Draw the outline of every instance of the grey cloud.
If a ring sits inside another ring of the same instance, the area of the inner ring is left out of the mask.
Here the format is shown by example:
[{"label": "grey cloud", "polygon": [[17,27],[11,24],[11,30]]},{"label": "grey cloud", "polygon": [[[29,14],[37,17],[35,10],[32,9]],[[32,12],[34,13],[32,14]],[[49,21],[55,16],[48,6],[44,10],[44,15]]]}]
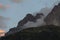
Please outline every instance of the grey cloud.
[{"label": "grey cloud", "polygon": [[7,29],[7,25],[6,25],[5,21],[7,21],[7,18],[6,18],[2,16],[0,16],[0,29],[5,30]]}]

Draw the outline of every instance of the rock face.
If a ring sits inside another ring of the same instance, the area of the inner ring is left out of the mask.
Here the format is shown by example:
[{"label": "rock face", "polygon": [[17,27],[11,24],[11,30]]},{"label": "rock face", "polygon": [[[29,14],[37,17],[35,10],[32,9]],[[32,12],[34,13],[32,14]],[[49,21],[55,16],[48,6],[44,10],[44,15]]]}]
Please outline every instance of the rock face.
[{"label": "rock face", "polygon": [[17,27],[23,26],[25,24],[29,21],[34,22],[38,21],[36,20],[42,17],[40,16],[44,16],[43,15],[41,12],[40,14],[36,14],[36,16],[34,16],[31,14],[27,14],[25,18],[24,16],[24,19],[19,22]]},{"label": "rock face", "polygon": [[59,4],[55,6],[52,10],[46,17],[44,21],[45,21],[47,25],[51,25],[49,24],[60,26],[60,2]]}]

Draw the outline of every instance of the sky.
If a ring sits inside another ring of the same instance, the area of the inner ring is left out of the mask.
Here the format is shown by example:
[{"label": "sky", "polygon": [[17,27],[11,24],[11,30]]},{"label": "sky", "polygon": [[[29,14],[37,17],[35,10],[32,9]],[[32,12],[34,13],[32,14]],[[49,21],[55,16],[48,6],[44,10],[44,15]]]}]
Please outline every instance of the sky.
[{"label": "sky", "polygon": [[26,15],[26,14],[31,13],[32,14],[36,12],[38,12],[43,8],[47,7],[52,8],[50,7],[54,6],[55,3],[59,1],[60,0],[23,0],[23,1],[18,3],[14,2],[13,2],[10,0],[0,0],[0,4],[1,3],[4,5],[9,5],[11,6],[4,11],[1,11],[0,14],[0,16],[4,16],[5,17],[10,18],[10,20],[6,21],[7,28],[5,28],[3,29],[7,31],[11,28],[16,27],[19,21],[23,19]]}]

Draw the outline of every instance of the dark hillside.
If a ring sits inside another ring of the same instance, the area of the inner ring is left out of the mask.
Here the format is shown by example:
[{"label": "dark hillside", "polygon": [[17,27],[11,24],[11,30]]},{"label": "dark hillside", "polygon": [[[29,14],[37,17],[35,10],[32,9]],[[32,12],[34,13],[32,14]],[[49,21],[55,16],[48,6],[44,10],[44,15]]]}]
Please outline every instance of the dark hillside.
[{"label": "dark hillside", "polygon": [[44,26],[38,27],[25,29],[21,31],[14,34],[10,35],[0,38],[0,40],[60,40],[60,27],[58,26],[50,25],[46,25]]}]

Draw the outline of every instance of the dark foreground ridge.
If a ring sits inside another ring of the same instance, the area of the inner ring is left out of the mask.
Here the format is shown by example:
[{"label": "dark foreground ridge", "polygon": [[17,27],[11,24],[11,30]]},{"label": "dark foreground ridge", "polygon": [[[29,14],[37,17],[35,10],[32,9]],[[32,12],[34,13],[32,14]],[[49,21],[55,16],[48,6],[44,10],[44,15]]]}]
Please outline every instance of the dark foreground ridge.
[{"label": "dark foreground ridge", "polygon": [[21,31],[14,34],[3,37],[0,38],[0,40],[60,40],[60,26],[49,25],[45,25],[45,26],[36,27],[25,29]]}]

